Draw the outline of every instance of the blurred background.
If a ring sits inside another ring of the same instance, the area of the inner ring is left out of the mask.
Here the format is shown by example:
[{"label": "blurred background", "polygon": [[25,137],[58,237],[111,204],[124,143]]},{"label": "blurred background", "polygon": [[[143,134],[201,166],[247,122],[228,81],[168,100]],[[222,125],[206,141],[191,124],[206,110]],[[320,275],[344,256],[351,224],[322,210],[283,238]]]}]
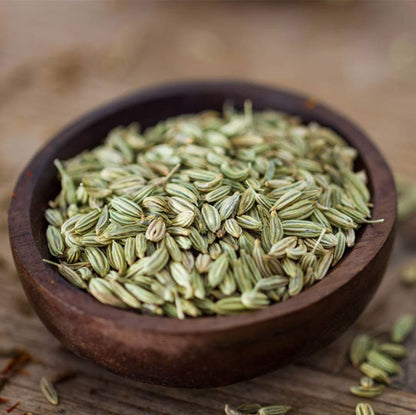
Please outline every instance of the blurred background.
[{"label": "blurred background", "polygon": [[[97,383],[115,379],[63,352],[56,354],[56,343],[27,307],[17,279],[8,246],[6,215],[14,183],[27,162],[49,138],[66,124],[90,109],[133,90],[167,81],[209,78],[237,78],[301,91],[317,101],[327,103],[359,124],[381,149],[395,172],[416,179],[416,0],[355,0],[241,2],[237,1],[116,1],[0,1],[0,248],[0,269],[3,278],[0,341],[10,340],[32,346],[37,356],[48,362],[46,366],[60,367],[66,362],[90,372]],[[403,301],[404,289],[396,294],[387,306],[381,301],[390,291],[391,281],[378,296],[383,311],[393,310]],[[345,359],[344,348],[336,358],[320,356],[319,365],[338,372]],[[74,395],[81,400],[72,409],[78,414],[89,413],[81,397],[88,386],[88,377],[78,383],[80,390]],[[20,379],[7,393],[18,400],[23,387],[35,388],[31,382]],[[286,372],[289,385],[298,375],[289,368]],[[110,397],[103,402],[102,412],[112,402]],[[413,362],[413,379],[416,379],[416,355]],[[188,394],[189,399],[199,399],[199,395]],[[15,317],[9,321],[10,309]],[[120,393],[125,387],[119,384]]]}]

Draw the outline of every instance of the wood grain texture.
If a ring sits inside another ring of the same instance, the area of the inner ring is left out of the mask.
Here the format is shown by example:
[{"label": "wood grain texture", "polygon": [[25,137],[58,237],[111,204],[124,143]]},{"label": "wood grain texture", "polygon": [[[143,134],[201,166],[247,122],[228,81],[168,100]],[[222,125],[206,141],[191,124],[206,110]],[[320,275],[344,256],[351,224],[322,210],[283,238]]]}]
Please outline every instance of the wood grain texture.
[{"label": "wood grain texture", "polygon": [[[396,172],[416,176],[414,161],[416,157],[414,103],[416,92],[411,61],[403,67],[397,65],[395,54],[400,47],[412,51],[415,37],[416,3],[411,1],[372,1],[333,7],[317,2],[287,2],[240,4],[191,4],[123,2],[85,2],[74,5],[69,2],[2,2],[0,6],[0,221],[0,271],[3,284],[0,293],[0,342],[5,346],[18,344],[28,348],[36,359],[22,372],[13,377],[0,394],[10,399],[9,404],[0,404],[0,414],[19,399],[23,403],[12,413],[21,414],[30,409],[34,414],[119,414],[220,414],[225,401],[235,404],[249,400],[258,400],[265,403],[284,402],[294,405],[294,414],[351,414],[358,400],[347,393],[348,386],[358,381],[359,373],[348,365],[345,354],[354,333],[374,327],[387,329],[396,317],[404,312],[416,312],[415,292],[398,284],[397,272],[402,262],[414,256],[415,237],[398,240],[390,269],[370,306],[353,328],[328,348],[298,364],[242,384],[205,391],[170,390],[123,379],[77,358],[61,348],[35,315],[30,315],[12,263],[6,228],[6,211],[14,183],[21,168],[44,142],[70,120],[101,103],[134,89],[162,81],[197,77],[238,76],[255,81],[306,91],[340,109],[361,125],[377,143]],[[403,361],[404,372],[387,392],[373,403],[377,414],[413,414],[416,410],[416,336],[409,340],[410,355]],[[41,397],[38,385],[41,375],[52,377],[66,368],[80,371],[77,377],[58,386],[62,402],[59,407],[50,407]]]}]

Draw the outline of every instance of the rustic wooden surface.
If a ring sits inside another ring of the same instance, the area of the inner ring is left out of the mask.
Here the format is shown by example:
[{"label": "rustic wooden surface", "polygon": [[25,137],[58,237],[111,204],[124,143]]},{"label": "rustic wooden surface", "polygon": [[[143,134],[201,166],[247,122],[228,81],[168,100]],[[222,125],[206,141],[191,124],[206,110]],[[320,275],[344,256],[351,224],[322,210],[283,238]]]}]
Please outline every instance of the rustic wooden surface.
[{"label": "rustic wooden surface", "polygon": [[[416,289],[403,288],[398,281],[397,273],[402,263],[413,255],[412,245],[399,236],[389,270],[373,302],[352,329],[327,349],[295,365],[247,382],[223,388],[201,391],[166,389],[126,380],[106,372],[64,350],[46,330],[27,305],[12,262],[7,239],[6,214],[10,196],[17,175],[34,152],[57,130],[84,111],[133,89],[161,81],[207,77],[237,77],[305,91],[339,109],[363,126],[383,151],[395,171],[415,177],[416,146],[415,142],[416,54],[416,1],[379,1],[366,2],[284,2],[220,3],[128,2],[122,1],[100,2],[0,2],[0,247],[0,268],[2,283],[0,294],[0,344],[2,348],[19,345],[31,352],[33,360],[14,375],[0,393],[9,402],[0,404],[1,414],[18,401],[22,403],[11,413],[56,414],[122,414],[221,414],[224,403],[236,404],[247,401],[280,402],[293,405],[293,414],[352,414],[358,399],[348,394],[348,387],[358,381],[359,373],[348,364],[345,354],[353,334],[369,328],[387,329],[397,316],[404,312],[416,312]],[[409,355],[403,362],[404,371],[387,391],[372,404],[378,415],[412,414],[416,412],[416,334],[409,342]],[[42,399],[38,385],[41,376],[52,377],[66,370],[77,371],[77,376],[57,386],[62,404],[53,408]],[[8,359],[0,359],[0,365],[5,365]]]}]

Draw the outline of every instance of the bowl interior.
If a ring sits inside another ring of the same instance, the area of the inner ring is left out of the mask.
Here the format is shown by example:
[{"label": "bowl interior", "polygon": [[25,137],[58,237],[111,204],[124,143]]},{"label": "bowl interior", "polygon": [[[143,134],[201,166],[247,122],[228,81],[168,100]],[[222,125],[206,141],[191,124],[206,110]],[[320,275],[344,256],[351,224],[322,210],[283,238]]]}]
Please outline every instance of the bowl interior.
[{"label": "bowl interior", "polygon": [[[359,152],[356,168],[360,169],[364,168],[368,174],[369,186],[375,206],[373,213],[376,217],[384,212],[377,207],[377,200],[382,196],[375,185],[376,178],[373,174],[373,168],[376,164],[386,169],[387,178],[391,176],[387,166],[378,151],[360,130],[344,118],[320,104],[312,105],[307,97],[252,84],[223,82],[204,82],[169,85],[136,93],[101,108],[76,121],[61,132],[35,156],[28,168],[36,172],[32,197],[28,200],[30,207],[30,225],[34,242],[38,250],[39,258],[50,258],[45,238],[46,224],[44,214],[48,201],[56,196],[59,189],[56,170],[53,164],[55,157],[64,160],[74,156],[83,150],[92,148],[100,144],[110,130],[118,125],[127,125],[132,122],[138,122],[143,129],[169,117],[187,113],[195,113],[209,109],[221,111],[224,103],[228,101],[234,104],[236,108],[242,109],[244,100],[248,99],[252,101],[254,110],[273,109],[299,116],[305,123],[315,121],[334,130]],[[345,263],[355,261],[357,267],[363,266],[370,258],[358,260],[352,248],[337,266],[331,270],[325,279],[285,302],[272,305],[265,309],[242,315],[246,317],[250,315],[253,320],[267,317],[270,313],[295,311],[304,304],[312,301],[321,295],[325,295],[347,281],[347,277],[340,271]],[[85,293],[70,285],[64,278],[60,276],[59,285],[85,298],[85,303],[92,307],[108,307],[100,304]],[[188,325],[194,327],[200,321],[215,320],[218,328],[218,320],[237,322],[241,315],[230,317],[203,317],[184,321],[184,327]],[[170,318],[142,316],[134,312],[115,309],[111,312],[128,314],[145,319],[171,320]],[[358,233],[358,244],[366,233],[372,232],[373,226],[363,226]],[[387,223],[380,224],[380,228],[391,229],[393,219],[387,218]],[[338,279],[336,285],[333,280],[331,286],[324,287],[334,278]]]}]

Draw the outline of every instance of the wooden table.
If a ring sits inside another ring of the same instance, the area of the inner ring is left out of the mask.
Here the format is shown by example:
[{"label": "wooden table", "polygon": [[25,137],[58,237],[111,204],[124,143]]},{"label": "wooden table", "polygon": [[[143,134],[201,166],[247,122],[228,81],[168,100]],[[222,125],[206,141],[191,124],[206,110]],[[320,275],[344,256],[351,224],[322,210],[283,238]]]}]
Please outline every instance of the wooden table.
[{"label": "wooden table", "polygon": [[[0,404],[1,414],[18,401],[22,402],[12,413],[85,415],[90,414],[185,414],[220,414],[225,403],[236,404],[248,401],[267,403],[280,402],[294,406],[293,414],[353,414],[358,399],[348,393],[349,385],[357,384],[360,374],[347,363],[346,352],[354,333],[372,329],[388,329],[396,317],[404,312],[416,312],[416,289],[403,288],[398,281],[397,273],[402,263],[414,253],[408,239],[399,238],[389,270],[375,298],[362,317],[343,337],[326,349],[302,362],[248,382],[217,389],[198,391],[159,388],[120,378],[76,357],[62,348],[31,311],[19,284],[8,247],[6,220],[8,201],[17,175],[34,152],[59,128],[88,109],[133,89],[166,80],[212,77],[236,77],[302,90],[338,108],[364,127],[380,147],[396,172],[415,176],[416,147],[415,143],[416,53],[416,1],[347,2],[331,5],[326,2],[179,3],[110,1],[106,2],[0,2],[0,268],[3,286],[0,292],[0,349],[18,345],[28,349],[34,360],[13,376],[0,393],[9,402]],[[416,412],[416,338],[415,334],[409,342],[409,355],[403,362],[404,371],[387,391],[372,404],[378,415],[412,414]],[[77,372],[76,376],[57,385],[62,404],[54,408],[45,402],[39,391],[40,376],[53,377],[68,370]],[[0,367],[7,363],[7,359],[0,359]]]}]

